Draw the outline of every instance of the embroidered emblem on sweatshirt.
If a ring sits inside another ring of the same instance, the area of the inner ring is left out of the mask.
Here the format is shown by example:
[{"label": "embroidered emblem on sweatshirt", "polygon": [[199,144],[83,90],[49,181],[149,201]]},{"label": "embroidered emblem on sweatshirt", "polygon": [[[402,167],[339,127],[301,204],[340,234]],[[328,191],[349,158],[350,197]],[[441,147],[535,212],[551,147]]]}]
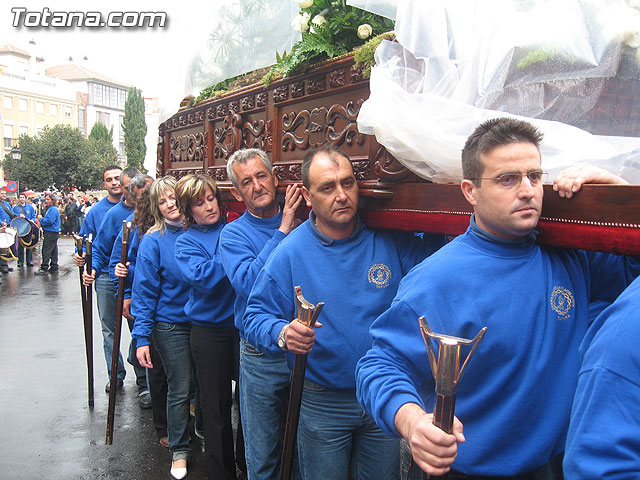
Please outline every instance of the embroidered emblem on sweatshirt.
[{"label": "embroidered emblem on sweatshirt", "polygon": [[560,319],[564,320],[570,316],[570,310],[574,307],[575,303],[574,297],[571,291],[564,287],[557,286],[553,288],[550,300],[551,307],[558,315]]},{"label": "embroidered emblem on sweatshirt", "polygon": [[382,263],[377,263],[372,265],[368,271],[368,282],[375,284],[376,288],[386,288],[389,284],[391,276],[391,272],[388,266]]}]

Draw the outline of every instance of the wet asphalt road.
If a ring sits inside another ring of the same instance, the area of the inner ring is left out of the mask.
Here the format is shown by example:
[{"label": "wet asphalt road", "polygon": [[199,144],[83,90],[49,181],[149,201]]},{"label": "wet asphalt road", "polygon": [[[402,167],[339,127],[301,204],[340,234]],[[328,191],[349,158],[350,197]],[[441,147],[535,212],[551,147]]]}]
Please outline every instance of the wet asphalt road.
[{"label": "wet asphalt road", "polygon": [[[170,453],[158,443],[151,417],[151,411],[138,408],[134,371],[128,363],[124,390],[118,394],[112,446],[105,446],[105,437],[108,397],[104,390],[107,378],[100,328],[94,296],[93,319],[94,374],[95,405],[90,409],[87,404],[87,376],[78,270],[73,264],[73,239],[62,237],[59,241],[59,273],[46,276],[33,276],[40,263],[39,253],[34,254],[35,267],[16,268],[16,262],[9,262],[15,271],[3,275],[0,287],[0,452],[0,479],[131,479],[136,480],[169,479]],[[200,440],[193,437],[188,479],[193,480],[206,478]],[[121,352],[126,353],[130,339],[128,328],[123,321]]]}]

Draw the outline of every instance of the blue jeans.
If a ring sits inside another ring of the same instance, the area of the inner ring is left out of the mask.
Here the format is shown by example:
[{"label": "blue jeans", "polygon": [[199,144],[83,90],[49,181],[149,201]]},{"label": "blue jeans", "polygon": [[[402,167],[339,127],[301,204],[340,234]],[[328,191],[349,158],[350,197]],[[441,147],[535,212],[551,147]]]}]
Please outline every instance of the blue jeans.
[{"label": "blue jeans", "polygon": [[173,459],[186,458],[183,454],[188,454],[190,450],[189,443],[189,434],[187,428],[190,416],[189,409],[191,393],[192,366],[190,342],[191,323],[177,323],[155,322],[153,329],[153,342],[162,360],[163,366],[166,373],[168,389],[167,394],[167,428],[169,447]]},{"label": "blue jeans", "polygon": [[[277,356],[268,356],[263,354],[241,338],[240,343],[240,405],[245,447],[248,480],[279,480],[282,448],[282,439],[289,393],[290,373],[284,352]],[[294,457],[294,465],[292,471],[292,479],[299,479],[299,474]]]},{"label": "blue jeans", "polygon": [[381,480],[398,479],[400,474],[399,455],[399,439],[387,436],[357,402],[354,390],[333,390],[305,380],[298,432],[298,450],[300,471],[304,480],[345,480],[350,469],[354,480],[376,479]]},{"label": "blue jeans", "polygon": [[[116,289],[108,274],[101,274],[95,281],[97,304],[102,330],[104,354],[107,366],[107,371],[110,379],[111,375],[112,358],[114,338],[114,331],[116,307]],[[122,357],[119,352],[117,377],[124,381],[126,373]]]}]

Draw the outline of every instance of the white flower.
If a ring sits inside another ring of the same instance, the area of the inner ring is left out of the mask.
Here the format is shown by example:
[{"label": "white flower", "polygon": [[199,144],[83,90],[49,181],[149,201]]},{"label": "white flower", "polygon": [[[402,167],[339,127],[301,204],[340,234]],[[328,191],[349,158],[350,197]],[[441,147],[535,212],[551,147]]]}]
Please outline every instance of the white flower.
[{"label": "white flower", "polygon": [[292,20],[291,25],[294,30],[303,33],[309,31],[309,24],[310,14],[306,12],[301,13],[303,14],[297,16]]},{"label": "white flower", "polygon": [[326,18],[321,15],[316,15],[311,21],[312,24],[310,30],[311,33],[316,33],[316,28],[315,30],[314,26],[318,27],[322,25],[327,23],[327,22]]},{"label": "white flower", "polygon": [[313,0],[297,0],[297,2],[300,8],[303,9],[311,7],[313,4],[314,3]]},{"label": "white flower", "polygon": [[357,36],[361,39],[365,39],[369,37],[373,32],[371,25],[367,24],[363,24],[358,27],[357,32]]}]

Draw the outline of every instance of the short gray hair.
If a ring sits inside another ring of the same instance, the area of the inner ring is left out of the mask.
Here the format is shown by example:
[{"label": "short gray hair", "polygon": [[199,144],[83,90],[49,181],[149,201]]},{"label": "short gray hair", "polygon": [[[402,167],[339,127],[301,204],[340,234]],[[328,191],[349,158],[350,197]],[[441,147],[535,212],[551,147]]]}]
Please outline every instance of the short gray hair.
[{"label": "short gray hair", "polygon": [[132,178],[128,188],[129,193],[133,196],[135,196],[135,188],[141,189],[145,188],[148,180],[154,181],[154,178],[147,174],[143,174],[139,173]]},{"label": "short gray hair", "polygon": [[122,171],[120,175],[120,183],[122,186],[123,182],[123,178],[126,177],[133,179],[133,178],[141,173],[137,168],[133,167],[129,167]]},{"label": "short gray hair", "polygon": [[241,149],[233,153],[227,162],[227,175],[235,188],[239,187],[238,180],[233,169],[234,165],[239,164],[245,164],[253,157],[259,157],[269,172],[272,172],[272,164],[266,153],[263,150],[255,148],[251,148],[247,149]]}]

